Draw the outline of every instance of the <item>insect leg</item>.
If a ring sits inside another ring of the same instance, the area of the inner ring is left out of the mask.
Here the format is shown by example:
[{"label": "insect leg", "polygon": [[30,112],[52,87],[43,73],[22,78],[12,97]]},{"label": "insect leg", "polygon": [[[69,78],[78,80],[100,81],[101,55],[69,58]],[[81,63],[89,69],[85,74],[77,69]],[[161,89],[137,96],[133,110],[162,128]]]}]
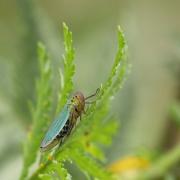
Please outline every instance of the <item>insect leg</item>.
[{"label": "insect leg", "polygon": [[67,132],[67,136],[69,136],[74,126],[73,123],[71,123]]},{"label": "insect leg", "polygon": [[59,143],[58,148],[60,148],[60,146],[61,146],[63,142],[63,138],[61,138],[60,140],[59,138]]},{"label": "insect leg", "polygon": [[86,101],[85,104],[92,104],[96,101]]}]

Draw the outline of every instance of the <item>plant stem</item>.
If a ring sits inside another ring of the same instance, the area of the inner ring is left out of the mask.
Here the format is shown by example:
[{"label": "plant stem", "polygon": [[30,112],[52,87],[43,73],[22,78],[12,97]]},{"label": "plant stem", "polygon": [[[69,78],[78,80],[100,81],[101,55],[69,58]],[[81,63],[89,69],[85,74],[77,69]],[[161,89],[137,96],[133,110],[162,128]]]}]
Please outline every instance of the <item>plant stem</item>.
[{"label": "plant stem", "polygon": [[180,144],[177,145],[170,151],[166,154],[161,157],[160,159],[153,163],[149,169],[146,169],[148,170],[142,173],[140,177],[142,177],[139,179],[153,179],[158,177],[162,177],[170,168],[180,160]]}]

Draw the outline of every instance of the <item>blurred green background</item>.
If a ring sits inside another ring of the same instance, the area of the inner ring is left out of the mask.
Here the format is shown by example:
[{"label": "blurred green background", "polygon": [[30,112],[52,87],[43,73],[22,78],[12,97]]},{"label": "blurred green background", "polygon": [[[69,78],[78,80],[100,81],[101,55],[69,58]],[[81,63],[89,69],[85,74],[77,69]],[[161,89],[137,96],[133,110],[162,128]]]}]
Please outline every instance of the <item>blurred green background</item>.
[{"label": "blurred green background", "polygon": [[[65,21],[72,31],[76,53],[75,60],[77,69],[74,81],[75,85],[75,91],[80,90],[87,95],[93,92],[106,78],[110,70],[115,54],[117,46],[117,25],[121,25],[122,29],[124,30],[129,47],[129,60],[132,65],[131,72],[122,90],[115,98],[112,105],[112,111],[119,119],[121,126],[112,146],[108,151],[108,161],[112,162],[125,155],[133,153],[145,148],[154,151],[168,149],[180,140],[180,134],[177,125],[173,122],[170,110],[173,104],[180,99],[180,10],[180,1],[176,0],[170,1],[156,0],[148,1],[138,0],[134,1],[126,0],[102,0],[96,1],[78,0],[74,1],[66,0],[59,0],[49,1],[41,0],[37,1],[25,0],[1,0],[0,3],[0,138],[0,179],[12,180],[18,179],[22,166],[22,144],[31,125],[31,119],[28,104],[35,101],[35,80],[38,75],[38,67],[36,49],[38,40],[44,42],[49,52],[53,65],[55,76],[57,73],[57,65],[62,65],[63,41],[62,36],[62,22]],[[54,79],[55,85],[58,80]]]}]

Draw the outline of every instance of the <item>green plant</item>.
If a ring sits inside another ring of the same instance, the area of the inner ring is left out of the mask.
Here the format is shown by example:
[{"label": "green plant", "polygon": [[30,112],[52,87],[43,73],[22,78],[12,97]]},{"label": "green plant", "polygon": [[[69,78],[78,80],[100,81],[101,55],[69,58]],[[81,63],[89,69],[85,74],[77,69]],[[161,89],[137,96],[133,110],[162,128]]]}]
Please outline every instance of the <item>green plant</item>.
[{"label": "green plant", "polygon": [[[110,145],[113,136],[117,129],[117,121],[110,114],[110,101],[115,94],[121,87],[128,68],[128,64],[126,58],[126,49],[127,47],[122,30],[118,26],[118,49],[112,69],[106,82],[101,85],[100,92],[96,100],[88,109],[81,122],[77,125],[76,129],[64,143],[61,147],[51,152],[51,154],[46,153],[41,156],[38,168],[35,169],[33,173],[29,173],[29,168],[38,158],[39,147],[44,134],[52,118],[50,114],[52,105],[52,91],[50,87],[52,87],[51,80],[51,74],[50,61],[42,44],[39,44],[38,49],[40,68],[40,77],[37,83],[37,100],[36,107],[32,110],[33,126],[26,144],[25,143],[24,160],[24,164],[21,176],[21,179],[36,179],[40,178],[47,179],[66,179],[71,179],[71,176],[68,171],[64,166],[65,161],[73,161],[82,171],[88,177],[92,177],[100,179],[108,179],[112,178],[112,174],[106,171],[105,169],[99,161],[104,161],[105,157],[99,145]],[[72,79],[75,72],[74,59],[74,51],[72,43],[72,35],[67,26],[63,23],[65,52],[64,59],[64,75],[60,70],[61,87],[59,90],[58,101],[56,113],[60,111],[65,104],[69,96],[73,89],[73,83]]]},{"label": "green plant", "polygon": [[170,110],[172,111],[170,111],[172,118],[178,127],[180,127],[180,103],[177,102],[173,104]]},{"label": "green plant", "polygon": [[[177,173],[175,172],[173,172],[173,168],[175,168],[178,164],[180,160],[180,143],[177,143],[177,144],[166,152],[165,152],[160,155],[159,153],[159,157],[155,159],[155,160],[151,162],[149,167],[144,171],[143,171],[137,179],[162,179],[162,178],[166,179],[170,178],[172,179],[176,179]],[[172,105],[170,110],[170,114],[178,129],[180,126],[180,106],[178,102],[177,102]]]},{"label": "green plant", "polygon": [[151,166],[146,169],[148,170],[143,171],[137,179],[145,179],[143,180],[150,179],[160,179],[164,178],[171,173],[172,168],[179,162],[180,158],[180,145],[179,143],[172,148],[172,149],[167,152],[163,154],[156,160],[149,165]]}]

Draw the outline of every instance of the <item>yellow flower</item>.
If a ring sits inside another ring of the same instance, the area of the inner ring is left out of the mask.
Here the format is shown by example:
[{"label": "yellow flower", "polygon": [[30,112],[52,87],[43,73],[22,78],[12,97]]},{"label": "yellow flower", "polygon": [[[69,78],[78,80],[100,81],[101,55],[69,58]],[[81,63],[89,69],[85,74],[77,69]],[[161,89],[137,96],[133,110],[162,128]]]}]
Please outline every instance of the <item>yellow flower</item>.
[{"label": "yellow flower", "polygon": [[126,156],[128,157],[123,157],[125,158],[118,160],[120,161],[115,162],[108,167],[108,168],[111,172],[119,174],[126,171],[137,170],[145,169],[149,166],[149,162],[148,160],[141,157],[133,156]]}]

